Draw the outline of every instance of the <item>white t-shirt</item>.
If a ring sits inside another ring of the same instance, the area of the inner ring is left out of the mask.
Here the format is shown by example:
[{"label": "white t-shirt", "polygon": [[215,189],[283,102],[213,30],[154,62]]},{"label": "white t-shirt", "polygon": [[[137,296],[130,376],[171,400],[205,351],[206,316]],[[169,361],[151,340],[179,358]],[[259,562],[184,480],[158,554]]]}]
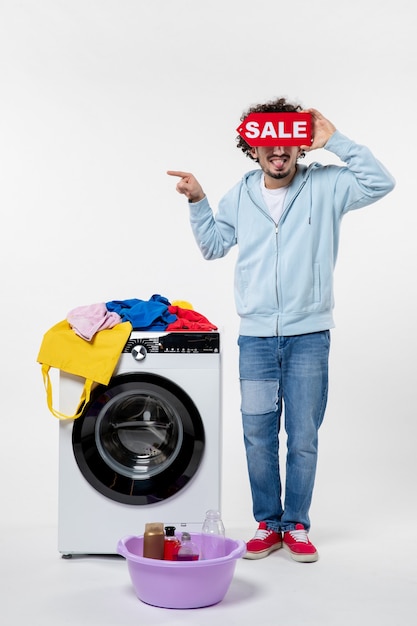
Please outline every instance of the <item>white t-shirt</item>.
[{"label": "white t-shirt", "polygon": [[283,187],[275,189],[269,189],[265,187],[264,177],[262,175],[260,185],[262,194],[266,204],[273,219],[276,224],[278,223],[280,219],[283,212],[284,204],[286,195],[288,190],[288,186]]}]

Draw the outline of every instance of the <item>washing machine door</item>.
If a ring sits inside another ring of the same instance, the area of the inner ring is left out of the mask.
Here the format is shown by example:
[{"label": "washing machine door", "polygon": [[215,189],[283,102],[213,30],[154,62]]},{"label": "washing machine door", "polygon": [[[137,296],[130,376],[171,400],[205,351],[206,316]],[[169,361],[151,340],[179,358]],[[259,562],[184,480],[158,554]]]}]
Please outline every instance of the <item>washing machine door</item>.
[{"label": "washing machine door", "polygon": [[97,387],[82,416],[74,421],[73,432],[73,448],[78,467],[88,482],[103,495],[115,501],[133,505],[146,505],[166,500],[184,488],[197,471],[204,453],[204,429],[201,417],[194,403],[185,391],[167,378],[147,373],[143,374],[127,374],[114,377],[108,386]]}]

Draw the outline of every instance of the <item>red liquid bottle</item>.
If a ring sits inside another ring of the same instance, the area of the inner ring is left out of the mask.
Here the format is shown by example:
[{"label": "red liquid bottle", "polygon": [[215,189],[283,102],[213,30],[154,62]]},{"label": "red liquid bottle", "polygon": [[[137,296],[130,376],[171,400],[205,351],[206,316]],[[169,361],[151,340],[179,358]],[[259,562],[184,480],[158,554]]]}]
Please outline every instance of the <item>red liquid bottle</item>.
[{"label": "red liquid bottle", "polygon": [[176,557],[181,546],[181,542],[175,535],[175,529],[174,525],[165,527],[164,552],[164,560],[176,560]]},{"label": "red liquid bottle", "polygon": [[197,545],[191,540],[191,535],[187,532],[183,532],[181,539],[181,546],[174,560],[179,561],[195,561],[199,559],[199,549]]}]

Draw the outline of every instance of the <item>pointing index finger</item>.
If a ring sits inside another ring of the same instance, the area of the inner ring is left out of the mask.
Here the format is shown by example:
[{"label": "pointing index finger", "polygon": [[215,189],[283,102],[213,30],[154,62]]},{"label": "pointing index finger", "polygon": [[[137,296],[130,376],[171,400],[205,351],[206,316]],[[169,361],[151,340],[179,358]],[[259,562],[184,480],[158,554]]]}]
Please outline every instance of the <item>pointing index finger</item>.
[{"label": "pointing index finger", "polygon": [[187,172],[180,171],[168,170],[167,173],[168,175],[182,178],[186,178],[191,176],[191,174]]}]

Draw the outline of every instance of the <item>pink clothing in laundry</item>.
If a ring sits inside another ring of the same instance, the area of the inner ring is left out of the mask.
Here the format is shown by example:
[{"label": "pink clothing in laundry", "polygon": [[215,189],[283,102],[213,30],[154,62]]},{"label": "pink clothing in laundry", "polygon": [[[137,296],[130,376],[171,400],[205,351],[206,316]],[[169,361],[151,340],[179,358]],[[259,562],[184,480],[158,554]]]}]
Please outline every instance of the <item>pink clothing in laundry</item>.
[{"label": "pink clothing in laundry", "polygon": [[90,341],[98,331],[111,328],[117,324],[121,323],[122,319],[118,313],[108,311],[104,302],[90,305],[80,306],[75,308],[69,312],[66,319],[76,334],[85,340]]}]

